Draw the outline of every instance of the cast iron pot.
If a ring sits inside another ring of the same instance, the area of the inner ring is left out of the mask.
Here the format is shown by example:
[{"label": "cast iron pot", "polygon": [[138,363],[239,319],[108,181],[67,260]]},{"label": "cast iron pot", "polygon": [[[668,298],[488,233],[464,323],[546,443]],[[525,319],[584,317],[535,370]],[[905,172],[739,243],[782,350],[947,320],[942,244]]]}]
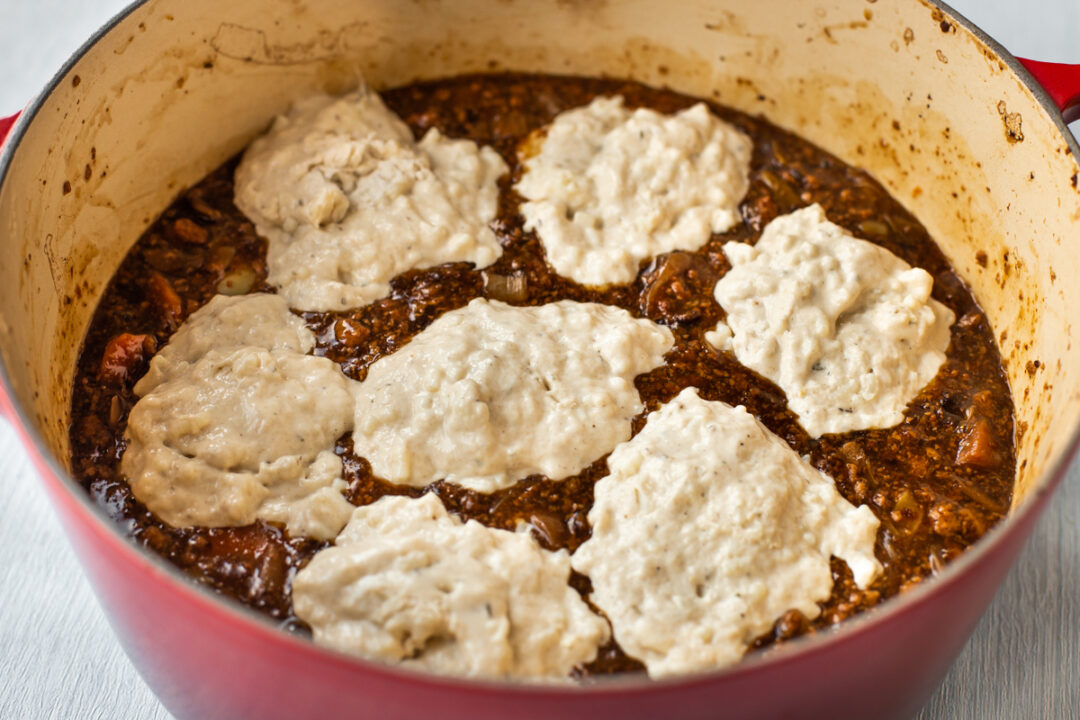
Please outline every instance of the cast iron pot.
[{"label": "cast iron pot", "polygon": [[[126,653],[168,709],[178,718],[506,718],[906,717],[922,705],[966,640],[1058,484],[1076,447],[1080,420],[1080,342],[1073,348],[1072,315],[1080,303],[1080,267],[1074,245],[1080,222],[1077,151],[1061,115],[1078,109],[1080,68],[1039,64],[1028,66],[1051,89],[1049,95],[1017,59],[943,5],[918,0],[698,1],[377,0],[149,0],[132,6],[82,48],[16,123],[0,158],[0,333],[5,413],[17,427]],[[176,194],[238,151],[293,99],[317,88],[341,92],[363,75],[375,88],[458,73],[501,69],[620,76],[718,100],[792,129],[850,163],[867,168],[922,220],[971,288],[995,327],[1016,403],[1018,463],[1016,500],[1009,517],[938,577],[835,630],[795,642],[722,671],[659,682],[624,679],[583,687],[545,687],[461,681],[405,671],[337,654],[281,632],[260,617],[197,587],[163,561],[132,544],[70,477],[67,457],[72,371],[81,340],[102,289],[131,244]]]}]

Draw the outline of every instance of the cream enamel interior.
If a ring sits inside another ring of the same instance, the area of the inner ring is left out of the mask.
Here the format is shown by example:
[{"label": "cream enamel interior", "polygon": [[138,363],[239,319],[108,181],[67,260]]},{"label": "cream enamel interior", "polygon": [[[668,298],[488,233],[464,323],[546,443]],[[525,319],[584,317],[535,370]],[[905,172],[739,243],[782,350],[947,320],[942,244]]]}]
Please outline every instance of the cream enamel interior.
[{"label": "cream enamel interior", "polygon": [[43,102],[18,145],[0,191],[0,238],[8,260],[0,268],[0,334],[4,363],[16,396],[55,456],[66,462],[71,379],[81,339],[104,285],[130,245],[178,192],[235,153],[293,99],[315,89],[343,91],[365,76],[376,88],[457,73],[500,69],[623,76],[718,100],[788,127],[849,162],[867,168],[920,218],[970,285],[996,328],[1016,401],[1019,444],[1018,499],[1037,486],[1064,451],[1080,419],[1080,344],[1073,348],[1070,308],[1079,307],[1080,263],[1070,241],[1080,224],[1077,164],[1051,117],[1012,71],[973,35],[919,0],[711,1],[597,0],[302,0],[224,3],[208,0],[152,0],[133,11],[80,58]]}]

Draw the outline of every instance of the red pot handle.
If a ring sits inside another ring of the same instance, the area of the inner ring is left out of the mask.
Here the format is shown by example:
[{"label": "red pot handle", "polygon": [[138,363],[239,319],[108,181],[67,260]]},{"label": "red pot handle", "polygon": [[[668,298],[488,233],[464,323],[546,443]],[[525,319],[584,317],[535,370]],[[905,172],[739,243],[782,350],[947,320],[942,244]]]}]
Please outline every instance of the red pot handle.
[{"label": "red pot handle", "polygon": [[0,418],[4,419],[15,425],[16,423],[16,416],[7,392],[6,388],[0,385]]},{"label": "red pot handle", "polygon": [[17,119],[20,113],[16,113],[8,117],[4,117],[0,118],[0,145],[2,145],[11,128]]},{"label": "red pot handle", "polygon": [[1051,63],[1017,58],[1044,88],[1055,102],[1061,111],[1065,122],[1069,123],[1080,119],[1080,64]]},{"label": "red pot handle", "polygon": [[[10,421],[14,421],[14,413],[5,388],[0,384],[0,417],[4,417]],[[9,117],[4,117],[0,118],[0,146],[2,146],[4,141],[19,115],[19,112]]]}]

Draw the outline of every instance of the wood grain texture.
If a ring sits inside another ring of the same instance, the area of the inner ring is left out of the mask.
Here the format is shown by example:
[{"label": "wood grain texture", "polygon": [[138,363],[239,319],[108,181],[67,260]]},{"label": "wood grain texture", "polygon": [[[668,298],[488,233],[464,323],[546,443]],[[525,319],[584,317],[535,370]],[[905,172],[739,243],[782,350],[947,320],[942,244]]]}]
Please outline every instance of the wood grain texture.
[{"label": "wood grain texture", "polygon": [[5,549],[0,571],[0,718],[34,720],[50,718],[142,718],[153,719],[170,717],[145,685],[122,652],[87,583],[40,484],[9,425],[0,422],[0,547]]},{"label": "wood grain texture", "polygon": [[[0,420],[0,546],[5,550],[0,565],[0,717],[30,720],[79,718],[100,719],[128,718],[156,720],[170,717],[143,683],[121,651],[85,581],[55,517],[10,428]],[[917,720],[1050,719],[1080,718],[1080,467],[1075,465],[975,634],[933,697],[918,715]],[[0,113],[20,108],[86,36],[126,4],[126,0],[0,0]],[[951,0],[950,4],[1016,52],[1049,61],[1080,62],[1080,2],[1076,0]]]}]

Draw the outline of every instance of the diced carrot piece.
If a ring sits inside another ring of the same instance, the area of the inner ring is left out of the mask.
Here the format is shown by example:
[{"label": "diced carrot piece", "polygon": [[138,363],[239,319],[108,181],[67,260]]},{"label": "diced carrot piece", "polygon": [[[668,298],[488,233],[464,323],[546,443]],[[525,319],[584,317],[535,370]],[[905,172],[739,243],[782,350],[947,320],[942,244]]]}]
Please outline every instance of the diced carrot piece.
[{"label": "diced carrot piece", "polygon": [[168,233],[181,242],[189,244],[204,245],[208,242],[209,236],[209,231],[189,218],[180,218],[172,224]]},{"label": "diced carrot piece", "polygon": [[107,344],[103,353],[99,370],[99,374],[103,380],[117,384],[121,384],[134,379],[136,374],[148,357],[152,355],[156,348],[156,341],[151,335],[123,333],[112,338]]},{"label": "diced carrot piece", "polygon": [[148,283],[148,288],[151,300],[160,311],[170,328],[176,328],[182,319],[183,311],[183,305],[181,299],[169,281],[161,274],[157,272],[151,272]]},{"label": "diced carrot piece", "polygon": [[984,468],[993,468],[998,462],[998,455],[989,423],[984,418],[977,418],[972,424],[960,442],[956,458],[957,464],[968,465]]}]

